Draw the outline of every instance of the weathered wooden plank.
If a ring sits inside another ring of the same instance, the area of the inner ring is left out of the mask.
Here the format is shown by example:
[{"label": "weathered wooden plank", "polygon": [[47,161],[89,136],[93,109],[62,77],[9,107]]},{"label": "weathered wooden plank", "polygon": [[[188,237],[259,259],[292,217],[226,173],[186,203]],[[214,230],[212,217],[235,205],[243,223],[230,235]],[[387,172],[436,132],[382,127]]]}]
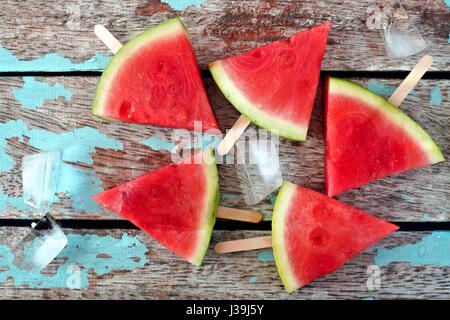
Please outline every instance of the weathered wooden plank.
[{"label": "weathered wooden plank", "polygon": [[[108,188],[170,162],[170,153],[164,150],[156,151],[141,143],[150,137],[162,139],[151,141],[150,145],[156,149],[171,147],[171,129],[120,123],[105,123],[93,117],[89,111],[98,77],[43,77],[31,78],[9,77],[0,79],[0,218],[37,217],[41,214],[24,211],[21,196],[20,160],[23,155],[42,150],[64,149],[69,154],[69,164],[64,164],[63,180],[60,192],[61,202],[54,205],[53,214],[59,218],[105,219],[115,217],[101,211],[90,201],[90,197],[104,188]],[[342,201],[394,221],[421,221],[426,220],[447,221],[450,210],[450,192],[448,185],[450,174],[450,164],[446,162],[386,178],[339,196]],[[321,191],[323,187],[323,108],[319,91],[312,118],[308,138],[305,143],[297,143],[280,139],[280,159],[285,179]],[[450,94],[447,80],[422,80],[401,107],[429,132],[448,158],[450,150],[450,117],[448,99]],[[238,117],[237,111],[227,102],[211,79],[206,79],[207,89],[222,131],[230,127]],[[238,188],[238,180],[234,165],[219,165],[221,179],[222,205],[244,207]],[[360,83],[388,96],[401,81],[397,79],[379,80],[355,79]],[[273,196],[253,208],[264,212],[266,220],[271,218]],[[35,103],[43,97],[48,97],[40,107],[30,107],[30,102]]]},{"label": "weathered wooden plank", "polygon": [[[346,0],[342,1],[246,0],[204,0],[200,6],[191,6],[185,9],[175,10],[169,5],[172,1],[149,0],[111,1],[89,1],[71,0],[62,2],[55,0],[23,1],[7,0],[2,2],[0,17],[0,71],[38,71],[101,70],[107,62],[109,53],[92,33],[94,24],[100,23],[105,25],[124,42],[145,29],[176,15],[181,16],[192,37],[201,67],[205,69],[208,62],[244,51],[277,39],[287,37],[298,31],[328,20],[334,21],[323,66],[324,70],[408,70],[417,62],[417,57],[401,60],[392,60],[387,57],[379,29],[368,28],[375,15],[390,0],[366,1]],[[450,29],[450,11],[444,1],[424,0],[419,1],[403,0],[403,4],[429,45],[426,51],[436,58],[432,70],[450,70],[450,58],[448,54],[448,33]]]},{"label": "weathered wooden plank", "polygon": [[[23,232],[24,228],[0,228],[2,243],[0,247],[0,299],[113,299],[309,299],[391,299],[395,298],[412,299],[425,298],[450,299],[450,268],[446,254],[449,248],[449,233],[398,232],[354,258],[338,271],[317,281],[289,295],[284,290],[270,250],[247,252],[216,256],[211,247],[202,267],[197,268],[180,259],[141,232],[134,230],[68,230],[69,245],[54,262],[42,271],[42,275],[32,276],[14,268],[9,261],[11,254],[9,249]],[[265,235],[270,232],[246,231],[214,231],[212,242]],[[367,285],[368,279],[377,276],[373,271],[379,263],[379,286]]]}]

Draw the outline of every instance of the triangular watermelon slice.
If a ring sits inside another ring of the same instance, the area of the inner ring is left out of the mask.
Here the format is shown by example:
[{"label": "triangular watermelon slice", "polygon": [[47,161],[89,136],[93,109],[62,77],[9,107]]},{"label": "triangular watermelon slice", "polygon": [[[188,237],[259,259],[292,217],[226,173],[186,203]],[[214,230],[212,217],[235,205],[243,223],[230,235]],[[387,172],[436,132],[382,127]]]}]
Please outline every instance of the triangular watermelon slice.
[{"label": "triangular watermelon slice", "polygon": [[254,123],[274,133],[289,139],[302,141],[306,139],[307,131],[319,81],[321,66],[330,27],[329,23],[324,24],[296,34],[287,40],[280,40],[233,57],[211,63],[209,68],[217,84],[225,96],[233,105],[237,109]]},{"label": "triangular watermelon slice", "polygon": [[194,129],[194,121],[201,121],[202,130],[219,129],[206,94],[199,70],[194,51],[186,30],[180,19],[176,18],[160,24],[140,34],[125,44],[113,57],[104,71],[99,82],[93,104],[92,114],[108,120],[115,120],[175,128]]},{"label": "triangular watermelon slice", "polygon": [[95,195],[94,199],[107,209],[130,221],[176,254],[197,266],[201,265],[209,244],[217,210],[219,193],[218,173],[213,152],[206,151],[203,155],[202,164],[190,164],[184,163],[168,165],[139,177],[131,181]]},{"label": "triangular watermelon slice", "polygon": [[445,160],[440,149],[424,130],[398,108],[374,93],[352,82],[336,78],[330,77],[325,80],[325,111],[326,133],[325,171],[327,195],[332,196],[352,188],[358,187],[380,178]]},{"label": "triangular watermelon slice", "polygon": [[285,181],[282,186],[277,197],[273,213],[272,228],[272,237],[274,254],[277,267],[286,289],[289,293],[320,277],[335,271],[343,265],[351,258],[363,251],[368,247],[395,231],[398,227],[338,201],[316,192]]}]

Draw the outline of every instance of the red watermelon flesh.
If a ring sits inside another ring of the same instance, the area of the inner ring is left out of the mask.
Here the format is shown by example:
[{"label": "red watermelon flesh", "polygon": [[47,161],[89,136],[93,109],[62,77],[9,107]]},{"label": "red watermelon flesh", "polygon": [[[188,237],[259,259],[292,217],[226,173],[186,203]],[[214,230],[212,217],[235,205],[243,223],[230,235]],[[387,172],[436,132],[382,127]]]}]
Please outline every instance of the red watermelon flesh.
[{"label": "red watermelon flesh", "polygon": [[372,245],[398,229],[398,227],[383,220],[377,218],[363,211],[356,209],[336,200],[309,189],[300,187],[285,181],[282,186],[277,197],[273,213],[272,234],[274,253],[276,264],[283,282],[288,292],[303,286],[320,277],[335,271],[342,266],[350,259]]},{"label": "red watermelon flesh", "polygon": [[94,199],[106,208],[131,222],[178,255],[196,265],[200,265],[207,250],[213,226],[215,222],[215,215],[218,203],[218,174],[213,154],[205,152],[203,164],[192,164],[182,163],[175,165],[168,165],[139,177],[131,181],[95,195]]},{"label": "red watermelon flesh", "polygon": [[330,26],[329,22],[304,31],[300,32],[285,40],[276,41],[262,47],[251,50],[240,55],[217,61],[210,64],[210,70],[217,84],[227,98],[239,111],[256,124],[284,137],[295,140],[305,140],[319,80],[322,60],[324,54]]},{"label": "red watermelon flesh", "polygon": [[377,179],[444,160],[443,156],[439,148],[425,131],[398,108],[391,104],[381,97],[353,83],[348,81],[331,77],[326,80],[325,100],[326,134],[326,150],[325,163],[326,191],[327,195],[332,196],[352,188],[359,187]]},{"label": "red watermelon flesh", "polygon": [[125,44],[114,56],[106,68],[99,82],[93,105],[93,114],[108,120],[116,120],[176,128],[194,130],[194,121],[200,121],[203,131],[211,129],[219,129],[204,88],[193,48],[185,28],[179,19],[175,18],[167,21],[142,33]]}]

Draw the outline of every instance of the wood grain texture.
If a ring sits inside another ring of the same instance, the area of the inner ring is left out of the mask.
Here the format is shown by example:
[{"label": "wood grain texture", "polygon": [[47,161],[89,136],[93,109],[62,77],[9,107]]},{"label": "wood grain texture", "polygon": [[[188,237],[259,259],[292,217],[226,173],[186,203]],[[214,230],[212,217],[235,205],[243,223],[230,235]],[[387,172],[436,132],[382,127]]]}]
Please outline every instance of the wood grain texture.
[{"label": "wood grain texture", "polygon": [[[0,43],[7,51],[0,59],[0,71],[12,69],[4,63],[7,55],[12,54],[21,60],[32,60],[53,52],[69,59],[74,63],[81,63],[97,54],[110,55],[107,50],[93,34],[94,24],[103,24],[124,42],[146,29],[176,15],[181,16],[192,38],[202,68],[206,68],[207,63],[227,56],[236,54],[275,40],[288,37],[296,32],[328,20],[332,21],[333,25],[323,66],[324,70],[408,70],[417,62],[417,57],[401,60],[392,60],[387,57],[379,29],[371,30],[367,24],[377,7],[384,7],[390,0],[366,1],[345,0],[341,1],[247,0],[204,0],[201,6],[191,6],[181,11],[175,11],[168,5],[157,0],[132,0],[128,1],[112,0],[81,1],[77,0],[60,1],[54,0],[22,1],[4,0],[0,14]],[[427,0],[402,0],[403,5],[414,21],[419,31],[426,40],[428,47],[425,52],[436,58],[432,70],[450,71],[450,57],[448,53],[448,33],[450,29],[450,11],[443,1]],[[45,67],[48,71],[59,70],[62,66],[49,62]]]},{"label": "wood grain texture", "polygon": [[[154,136],[171,141],[171,129],[115,122],[107,123],[92,116],[90,108],[98,77],[37,77],[36,80],[53,84],[60,83],[73,92],[73,97],[69,102],[61,98],[46,101],[42,107],[35,110],[23,108],[12,93],[12,88],[19,88],[24,84],[21,77],[0,78],[0,124],[15,119],[21,119],[31,128],[40,128],[54,132],[64,132],[86,126],[95,128],[124,144],[123,150],[117,150],[97,148],[92,155],[93,165],[74,163],[74,165],[99,178],[105,189],[127,181],[144,173],[171,162],[171,157],[168,151],[156,151],[140,143],[141,140]],[[344,202],[392,221],[422,221],[426,213],[427,220],[446,221],[450,212],[450,192],[449,188],[450,168],[449,161],[385,178],[360,188],[342,194],[338,198]],[[323,157],[324,141],[322,93],[319,89],[306,142],[301,143],[280,139],[280,160],[284,178],[290,181],[323,192]],[[442,150],[447,159],[450,155],[450,116],[448,100],[450,93],[447,80],[421,80],[414,93],[408,96],[401,108],[424,128],[435,140]],[[26,137],[22,142],[17,138],[7,139],[6,153],[12,156],[15,162],[13,170],[0,173],[1,188],[8,196],[21,195],[20,160],[23,155],[38,152],[29,143]],[[221,191],[224,195],[221,206],[246,207],[238,189],[239,181],[233,164],[219,164]],[[205,79],[206,86],[222,131],[230,127],[239,116],[238,112],[227,102],[211,79]],[[73,209],[69,200],[61,194],[62,202],[54,205],[52,214],[59,218],[105,219],[115,217],[107,213],[81,212]],[[273,204],[267,199],[251,208],[265,213],[265,220],[270,220]],[[436,86],[440,87],[443,103],[439,106],[430,105],[430,93]],[[401,80],[395,79],[383,80],[372,81],[372,85],[385,88],[394,88],[400,84]],[[0,213],[0,218],[23,218],[23,212],[12,207]],[[368,85],[368,79],[352,79],[363,85]],[[29,217],[39,217],[37,213],[29,213]]]},{"label": "wood grain texture", "polygon": [[[254,251],[223,255],[216,255],[211,246],[218,241],[268,235],[268,232],[250,231],[214,231],[211,245],[203,266],[198,268],[180,259],[141,232],[133,230],[65,230],[70,233],[109,235],[119,239],[125,231],[129,236],[135,236],[148,247],[147,257],[150,261],[144,267],[131,270],[115,272],[102,276],[89,272],[89,287],[84,289],[40,289],[30,288],[26,285],[15,287],[12,277],[0,283],[0,299],[171,299],[361,299],[369,296],[375,299],[446,299],[450,298],[450,267],[441,267],[430,265],[413,266],[407,262],[396,262],[381,268],[381,284],[379,289],[369,290],[366,285],[368,276],[367,267],[374,264],[374,256],[379,248],[388,248],[408,243],[417,243],[427,233],[417,232],[413,233],[399,232],[390,236],[351,260],[343,267],[336,272],[318,280],[290,295],[286,293],[280,279],[274,261],[257,258],[261,251]],[[0,228],[2,244],[12,244],[23,231],[23,228]],[[53,261],[42,273],[46,275],[54,275],[62,259]]]}]

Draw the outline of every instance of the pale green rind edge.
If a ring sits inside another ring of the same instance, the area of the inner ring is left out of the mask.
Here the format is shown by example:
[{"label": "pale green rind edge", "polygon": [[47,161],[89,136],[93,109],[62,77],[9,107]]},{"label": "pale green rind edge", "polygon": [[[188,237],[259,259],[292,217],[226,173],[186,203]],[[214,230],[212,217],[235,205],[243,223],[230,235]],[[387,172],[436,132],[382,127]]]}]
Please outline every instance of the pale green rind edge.
[{"label": "pale green rind edge", "polygon": [[290,293],[301,286],[295,277],[291,269],[285,248],[284,231],[287,215],[289,212],[291,200],[296,190],[297,186],[287,181],[284,181],[280,189],[275,202],[272,219],[272,243],[275,260],[278,272],[287,292]]},{"label": "pale green rind edge", "polygon": [[176,31],[184,32],[187,36],[187,32],[181,20],[177,16],[177,18],[170,19],[143,32],[138,35],[126,43],[112,58],[104,70],[97,86],[92,108],[92,114],[107,121],[112,121],[116,120],[103,115],[103,103],[108,92],[109,85],[113,82],[116,73],[120,68],[123,62],[127,60],[129,56],[135,52],[136,50],[152,41],[162,37],[167,37],[168,34],[172,34]]},{"label": "pale green rind edge", "polygon": [[432,139],[425,130],[409,117],[399,108],[390,103],[382,97],[350,81],[333,77],[329,77],[328,88],[330,94],[332,93],[350,96],[364,101],[368,105],[380,111],[390,120],[405,131],[412,139],[417,142],[428,156],[431,163],[437,163],[445,160],[445,159],[439,147]]},{"label": "pale green rind edge", "polygon": [[198,247],[192,257],[189,261],[196,266],[201,266],[209,246],[210,241],[214,225],[216,220],[216,216],[219,202],[219,175],[214,155],[212,149],[204,152],[202,160],[206,162],[205,168],[208,181],[208,190],[207,194],[209,198],[205,207],[204,222],[201,224],[205,226],[204,235],[198,239]]},{"label": "pale green rind edge", "polygon": [[228,76],[221,62],[222,61],[217,61],[209,64],[209,68],[212,75],[219,88],[225,96],[237,110],[257,125],[264,128],[273,133],[291,140],[302,141],[306,140],[307,132],[308,128],[303,126],[298,125],[290,121],[279,119],[263,111],[247,99],[231,80]]}]

